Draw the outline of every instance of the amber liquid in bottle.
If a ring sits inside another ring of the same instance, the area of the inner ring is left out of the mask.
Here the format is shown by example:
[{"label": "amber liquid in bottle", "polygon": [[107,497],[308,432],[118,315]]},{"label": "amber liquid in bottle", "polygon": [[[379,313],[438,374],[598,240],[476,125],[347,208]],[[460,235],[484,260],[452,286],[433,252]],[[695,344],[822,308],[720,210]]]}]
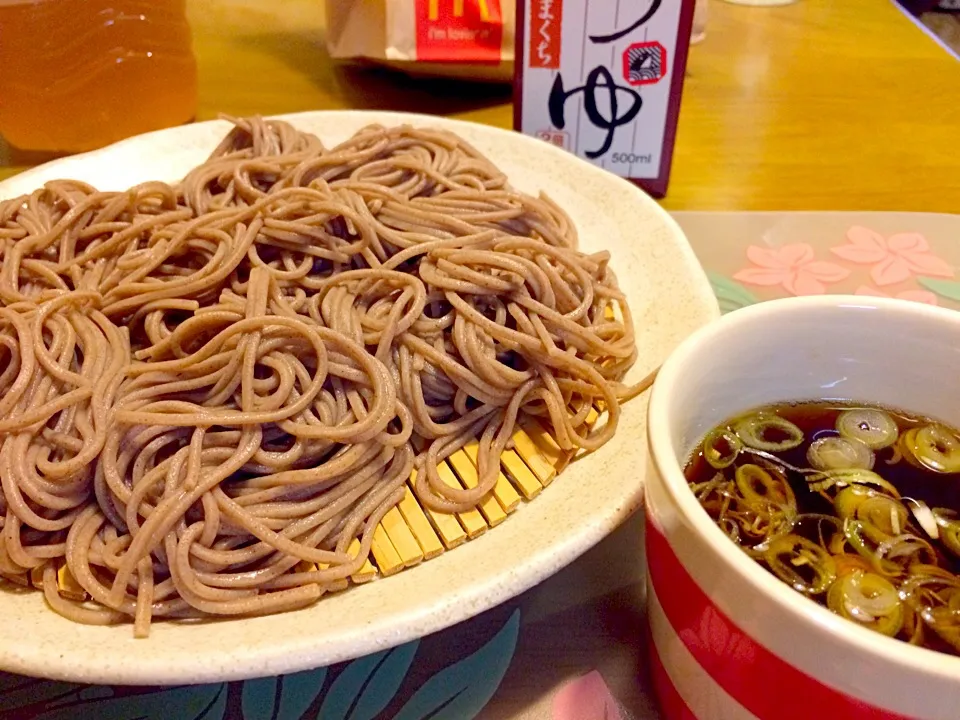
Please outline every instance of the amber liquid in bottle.
[{"label": "amber liquid in bottle", "polygon": [[197,72],[185,10],[185,0],[0,0],[0,134],[9,144],[24,151],[77,152],[97,148],[129,136],[186,122],[195,116],[197,99]]}]

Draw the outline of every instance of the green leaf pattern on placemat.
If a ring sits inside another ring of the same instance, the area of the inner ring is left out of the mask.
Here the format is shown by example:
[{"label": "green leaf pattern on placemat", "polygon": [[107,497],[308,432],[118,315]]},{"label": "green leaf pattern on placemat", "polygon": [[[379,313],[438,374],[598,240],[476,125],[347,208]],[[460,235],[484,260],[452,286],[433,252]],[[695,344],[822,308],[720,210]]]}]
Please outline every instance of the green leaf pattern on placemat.
[{"label": "green leaf pattern on placemat", "polygon": [[[58,706],[27,717],[33,717],[37,720],[77,720],[81,718],[95,718],[99,720],[167,720],[174,718],[185,720],[222,720],[225,715],[227,695],[226,684],[187,686],[141,694],[114,697],[111,689],[107,687],[93,687],[75,686],[78,690],[75,697],[60,702]],[[107,691],[110,696],[91,699],[84,698],[90,690]]]},{"label": "green leaf pattern on placemat", "polygon": [[373,720],[389,703],[399,689],[411,665],[419,643],[413,642],[402,646],[358,659],[345,668],[330,687],[318,715],[323,720]]},{"label": "green leaf pattern on placemat", "polygon": [[244,720],[300,720],[321,692],[327,673],[326,667],[283,676],[244,681],[241,696],[241,707]]},{"label": "green leaf pattern on placemat", "polygon": [[395,720],[461,720],[475,717],[493,696],[500,684],[508,668],[514,652],[519,632],[520,610],[515,610],[503,628],[485,645],[468,657],[440,671],[426,682],[407,702],[395,717]]},{"label": "green leaf pattern on placemat", "polygon": [[938,279],[927,277],[917,277],[918,284],[944,298],[958,302],[960,302],[960,282],[956,281]]},{"label": "green leaf pattern on placemat", "polygon": [[708,277],[719,304],[722,313],[727,313],[760,302],[755,296],[741,284],[725,276],[708,272]]},{"label": "green leaf pattern on placemat", "polygon": [[62,704],[74,703],[87,698],[80,695],[85,691],[90,690],[99,691],[100,697],[112,696],[113,692],[110,688],[89,687],[73,684],[41,680],[3,673],[0,677],[0,717],[15,716],[25,708],[42,704],[46,707],[56,707]]},{"label": "green leaf pattern on placemat", "polygon": [[303,717],[309,708],[320,695],[327,675],[327,668],[321,668],[316,670],[310,670],[277,678],[280,687],[279,702],[276,708],[276,715],[270,716],[276,720],[298,720]]},{"label": "green leaf pattern on placemat", "polygon": [[[403,701],[398,695],[414,661],[421,641],[416,641],[346,663],[326,688],[328,671],[324,668],[283,676],[251,680],[240,683],[186,686],[119,693],[113,688],[46,681],[0,673],[0,716],[39,720],[171,720],[375,720],[393,703],[395,707]],[[411,696],[394,716],[399,720],[469,720],[477,715],[497,691],[512,661],[519,632],[520,612],[517,608],[498,632],[474,653],[438,671],[418,688],[410,687]]]}]

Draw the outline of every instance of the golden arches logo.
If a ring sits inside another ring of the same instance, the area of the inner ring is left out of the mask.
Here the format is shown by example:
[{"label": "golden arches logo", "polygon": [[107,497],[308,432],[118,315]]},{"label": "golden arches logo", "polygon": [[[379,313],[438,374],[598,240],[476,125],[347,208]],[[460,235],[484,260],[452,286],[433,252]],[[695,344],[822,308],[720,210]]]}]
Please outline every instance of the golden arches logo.
[{"label": "golden arches logo", "polygon": [[[483,22],[489,22],[491,19],[487,0],[475,0],[479,9],[480,17]],[[439,10],[440,0],[429,0],[428,17],[430,21],[435,21],[439,19]],[[460,18],[464,16],[465,0],[452,0],[454,17]]]}]

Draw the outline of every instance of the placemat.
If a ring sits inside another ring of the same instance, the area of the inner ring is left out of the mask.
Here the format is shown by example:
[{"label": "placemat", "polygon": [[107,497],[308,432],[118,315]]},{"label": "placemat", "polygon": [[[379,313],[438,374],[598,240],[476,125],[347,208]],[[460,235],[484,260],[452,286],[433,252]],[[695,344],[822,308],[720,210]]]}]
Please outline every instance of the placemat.
[{"label": "placemat", "polygon": [[[516,599],[450,629],[391,650],[331,667],[274,678],[176,688],[91,686],[47,681],[0,673],[0,717],[76,720],[94,717],[103,720],[372,720],[379,717],[403,720],[468,720],[475,717],[520,720],[654,720],[658,717],[647,681],[643,607],[642,517],[636,516],[566,569]],[[850,212],[766,213],[679,213],[675,214],[708,274],[724,313],[771,298],[831,292],[895,297],[960,309],[960,215]]]}]

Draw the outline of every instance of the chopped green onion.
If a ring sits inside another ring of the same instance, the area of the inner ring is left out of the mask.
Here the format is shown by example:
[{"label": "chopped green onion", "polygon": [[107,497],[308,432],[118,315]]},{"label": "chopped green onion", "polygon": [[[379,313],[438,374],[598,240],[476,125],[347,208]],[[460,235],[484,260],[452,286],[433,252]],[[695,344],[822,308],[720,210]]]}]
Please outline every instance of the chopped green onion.
[{"label": "chopped green onion", "polygon": [[886,578],[871,572],[856,569],[841,576],[831,585],[827,594],[827,605],[834,612],[863,626],[888,636],[895,636],[903,626],[904,614],[904,607],[896,588]]},{"label": "chopped green onion", "polygon": [[932,510],[932,514],[936,521],[939,531],[940,538],[945,546],[956,556],[960,556],[960,520],[957,519],[957,513],[951,510],[942,508],[936,508]]},{"label": "chopped green onion", "polygon": [[763,556],[768,566],[775,575],[798,591],[807,595],[816,595],[825,592],[833,582],[836,576],[836,566],[833,558],[824,548],[801,536],[794,534],[788,534],[770,542]]},{"label": "chopped green onion", "polygon": [[757,548],[764,547],[766,543],[790,530],[795,514],[792,510],[771,504],[766,510],[756,510],[749,508],[735,512],[728,512],[725,518],[738,524],[739,533],[743,539],[743,548],[749,552]]},{"label": "chopped green onion", "polygon": [[[904,479],[920,493],[953,498],[949,478],[940,480],[931,473],[960,474],[960,432],[930,420],[919,420],[874,408],[822,409],[836,426],[816,425],[824,418],[797,413],[799,425],[785,418],[797,419],[786,409],[768,406],[716,427],[705,437],[699,449],[705,464],[693,467],[699,481],[688,483],[693,494],[722,531],[745,553],[798,592],[816,598],[834,612],[869,629],[921,646],[943,650],[946,642],[960,655],[960,556],[960,507],[931,507],[916,498],[902,497],[884,468],[893,465],[891,479],[900,484],[903,471],[916,477]],[[797,489],[805,486],[812,496]]]},{"label": "chopped green onion", "polygon": [[938,539],[939,535],[937,519],[926,503],[909,497],[905,497],[901,500],[909,504],[909,508],[920,527],[934,540]]},{"label": "chopped green onion", "polygon": [[868,499],[880,495],[877,491],[865,485],[855,484],[843,488],[837,493],[833,500],[834,509],[839,517],[843,519],[856,517],[857,511],[861,504]]},{"label": "chopped green onion", "polygon": [[911,428],[903,432],[899,438],[894,450],[898,450],[904,460],[915,467],[922,468],[924,467],[915,456],[914,449],[916,442],[916,436],[919,428]]},{"label": "chopped green onion", "polygon": [[939,567],[915,564],[911,568],[913,572],[899,587],[899,596],[938,636],[950,644],[956,649],[960,649],[960,614],[955,609],[960,598],[960,579]]},{"label": "chopped green onion", "polygon": [[856,517],[863,525],[865,533],[876,542],[883,542],[891,538],[899,536],[903,533],[909,516],[906,508],[898,501],[888,496],[876,493],[874,497],[864,499],[857,508]]},{"label": "chopped green onion", "polygon": [[792,529],[794,533],[815,541],[822,547],[827,549],[832,555],[842,551],[845,541],[842,521],[834,516],[816,513],[805,513],[797,515],[792,525]]},{"label": "chopped green onion", "polygon": [[712,430],[705,439],[702,446],[704,458],[714,469],[725,469],[734,463],[742,448],[742,441],[734,432],[725,427],[721,426]]},{"label": "chopped green onion", "polygon": [[909,448],[914,457],[925,467],[935,472],[947,474],[960,472],[960,440],[947,428],[939,424],[930,424],[917,430],[913,437]]},{"label": "chopped green onion", "polygon": [[880,561],[886,558],[896,563],[904,570],[916,563],[925,564],[933,564],[937,562],[937,555],[932,546],[925,540],[913,534],[905,533],[898,536],[887,539],[879,543],[875,552],[876,556]]},{"label": "chopped green onion", "polygon": [[735,472],[735,482],[742,497],[747,504],[753,507],[763,504],[785,505],[789,507],[796,507],[796,502],[794,494],[787,480],[778,474],[772,474],[757,464],[745,464],[738,467]]},{"label": "chopped green onion", "polygon": [[899,498],[899,493],[893,485],[873,471],[859,468],[841,469],[824,471],[808,477],[809,489],[815,493],[835,486],[841,488],[854,485],[871,485],[881,488],[893,497]]},{"label": "chopped green onion", "polygon": [[807,460],[814,468],[821,470],[862,468],[868,470],[873,468],[875,460],[874,452],[864,443],[857,439],[834,436],[827,436],[814,441],[807,449]]},{"label": "chopped green onion", "polygon": [[955,651],[960,651],[960,621],[958,621],[957,614],[948,608],[936,608],[923,618],[927,625],[943,640],[952,646]]},{"label": "chopped green onion", "polygon": [[897,423],[891,415],[885,411],[873,408],[860,408],[842,411],[839,415],[835,426],[842,437],[858,440],[874,451],[893,445],[897,441],[899,434]]},{"label": "chopped green onion", "polygon": [[799,446],[803,443],[804,437],[802,431],[793,423],[775,414],[761,412],[742,418],[734,423],[733,429],[745,445],[756,449],[774,452],[788,450]]},{"label": "chopped green onion", "polygon": [[777,468],[781,468],[802,474],[808,474],[816,471],[808,468],[802,468],[792,465],[776,455],[768,452],[744,446],[741,451],[764,461],[769,465]]},{"label": "chopped green onion", "polygon": [[723,518],[718,521],[718,525],[730,539],[739,545],[741,545],[740,538],[739,526],[736,522],[729,518]]},{"label": "chopped green onion", "polygon": [[925,633],[924,635],[925,624],[919,614],[908,604],[904,603],[904,623],[901,633],[901,637],[911,644],[919,646],[924,644]]},{"label": "chopped green onion", "polygon": [[937,583],[960,587],[960,579],[955,576],[948,570],[934,564],[914,563],[911,567],[912,573],[911,577],[904,581],[901,585],[901,593],[909,593],[918,587],[924,586],[933,583]]},{"label": "chopped green onion", "polygon": [[838,553],[833,553],[834,560],[836,565],[838,577],[853,571],[858,570],[870,572],[872,568],[869,563],[858,554],[853,554],[842,552]]},{"label": "chopped green onion", "polygon": [[871,540],[864,530],[863,525],[859,520],[847,519],[844,523],[844,534],[849,545],[862,557],[866,560],[875,571],[889,577],[895,577],[901,575],[901,566],[877,554],[877,542]]}]

